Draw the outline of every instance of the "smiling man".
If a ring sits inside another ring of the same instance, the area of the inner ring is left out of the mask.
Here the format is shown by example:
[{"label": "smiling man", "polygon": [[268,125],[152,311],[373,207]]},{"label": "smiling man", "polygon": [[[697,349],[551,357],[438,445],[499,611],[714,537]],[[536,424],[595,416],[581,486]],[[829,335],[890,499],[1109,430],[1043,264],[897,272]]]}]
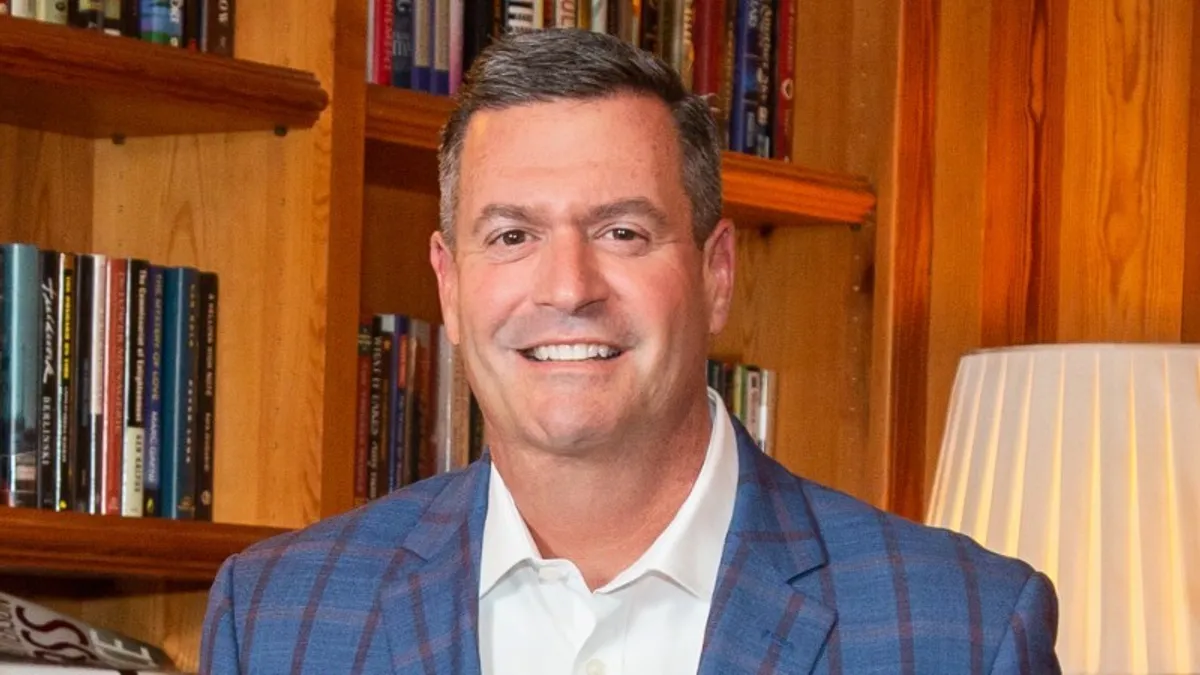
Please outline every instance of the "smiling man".
[{"label": "smiling man", "polygon": [[429,247],[448,334],[460,350],[486,422],[487,454],[463,471],[419,483],[350,513],[253,547],[226,562],[212,590],[202,651],[202,672],[615,674],[750,673],[1055,673],[1056,597],[1047,579],[1023,563],[994,555],[962,536],[913,524],[793,475],[761,453],[705,383],[708,340],[726,324],[734,277],[733,224],[721,218],[719,135],[705,101],[686,93],[676,75],[655,58],[607,36],[585,31],[547,31],[514,36],[495,46],[475,65],[443,136],[440,158],[441,224]]}]

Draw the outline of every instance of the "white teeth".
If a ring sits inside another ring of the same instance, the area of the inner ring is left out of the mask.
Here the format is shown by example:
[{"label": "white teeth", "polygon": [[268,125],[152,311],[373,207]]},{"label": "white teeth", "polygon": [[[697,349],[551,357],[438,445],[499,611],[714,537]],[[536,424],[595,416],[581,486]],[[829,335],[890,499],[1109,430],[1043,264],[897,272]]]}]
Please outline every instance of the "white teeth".
[{"label": "white teeth", "polygon": [[606,345],[588,344],[565,344],[563,345],[549,345],[539,346],[530,350],[530,354],[536,361],[579,361],[597,358],[608,358],[619,351]]}]

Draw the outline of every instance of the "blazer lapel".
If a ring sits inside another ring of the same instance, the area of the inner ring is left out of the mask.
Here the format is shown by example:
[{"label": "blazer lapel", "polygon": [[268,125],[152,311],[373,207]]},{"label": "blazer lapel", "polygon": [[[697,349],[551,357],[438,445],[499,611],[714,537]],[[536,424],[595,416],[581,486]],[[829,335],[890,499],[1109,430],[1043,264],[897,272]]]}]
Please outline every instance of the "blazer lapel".
[{"label": "blazer lapel", "polygon": [[378,599],[390,650],[393,671],[397,673],[461,673],[465,675],[478,675],[480,671],[478,640],[478,573],[490,464],[486,457],[451,479],[435,496],[400,544]]},{"label": "blazer lapel", "polygon": [[734,511],[708,621],[704,651],[699,670],[701,675],[718,675],[731,672],[792,673],[811,673],[836,620],[836,612],[800,590],[804,576],[827,563],[824,547],[798,481],[761,452],[736,420],[739,461],[739,483]]}]

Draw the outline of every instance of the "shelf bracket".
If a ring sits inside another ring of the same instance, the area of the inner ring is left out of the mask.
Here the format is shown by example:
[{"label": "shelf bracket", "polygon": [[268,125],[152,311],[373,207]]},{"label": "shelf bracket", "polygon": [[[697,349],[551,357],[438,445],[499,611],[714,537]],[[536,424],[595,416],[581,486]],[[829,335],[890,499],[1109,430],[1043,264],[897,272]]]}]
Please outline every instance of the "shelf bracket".
[{"label": "shelf bracket", "polygon": [[279,124],[275,126],[274,131],[275,136],[280,137],[285,137],[288,132],[288,126]]}]

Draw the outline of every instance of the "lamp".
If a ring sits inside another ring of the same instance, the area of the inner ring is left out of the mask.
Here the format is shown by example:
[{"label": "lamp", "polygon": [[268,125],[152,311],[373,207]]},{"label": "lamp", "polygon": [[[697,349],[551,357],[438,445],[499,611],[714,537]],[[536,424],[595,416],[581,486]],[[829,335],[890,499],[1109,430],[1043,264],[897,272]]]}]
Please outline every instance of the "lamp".
[{"label": "lamp", "polygon": [[969,535],[985,547],[1024,560],[1052,578],[1059,596],[1058,656],[1065,673],[1200,673],[1200,346],[1172,345],[1078,345],[1020,347],[973,352],[960,360],[926,522]]}]

